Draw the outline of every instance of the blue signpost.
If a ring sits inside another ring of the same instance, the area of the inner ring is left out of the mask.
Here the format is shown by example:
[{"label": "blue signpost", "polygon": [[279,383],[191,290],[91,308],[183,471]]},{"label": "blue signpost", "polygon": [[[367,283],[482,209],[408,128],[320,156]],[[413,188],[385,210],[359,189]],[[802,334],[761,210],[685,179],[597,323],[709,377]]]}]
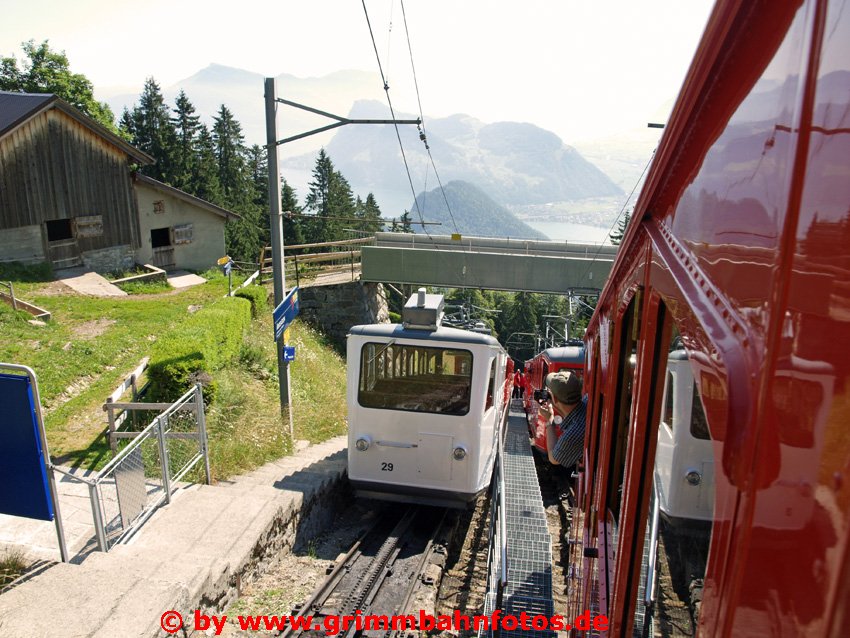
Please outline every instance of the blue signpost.
[{"label": "blue signpost", "polygon": [[295,286],[286,297],[273,311],[274,329],[275,341],[279,340],[288,326],[289,326],[298,314],[300,310],[299,296],[298,294],[299,288]]},{"label": "blue signpost", "polygon": [[37,381],[35,374],[29,367],[11,364],[0,363],[0,367],[19,374],[0,373],[0,403],[3,407],[0,417],[0,513],[48,521],[55,520],[62,560],[67,562],[67,555],[58,504],[58,498],[41,415]]}]

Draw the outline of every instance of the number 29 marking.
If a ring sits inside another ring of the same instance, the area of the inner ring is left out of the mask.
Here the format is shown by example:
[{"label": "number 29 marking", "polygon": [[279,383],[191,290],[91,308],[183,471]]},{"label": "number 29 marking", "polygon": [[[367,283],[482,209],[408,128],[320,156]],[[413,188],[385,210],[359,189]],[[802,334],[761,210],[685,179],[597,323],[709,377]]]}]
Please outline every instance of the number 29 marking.
[{"label": "number 29 marking", "polygon": [[383,462],[385,463],[381,463],[381,471],[387,471],[392,472],[394,468],[393,463],[389,463]]}]

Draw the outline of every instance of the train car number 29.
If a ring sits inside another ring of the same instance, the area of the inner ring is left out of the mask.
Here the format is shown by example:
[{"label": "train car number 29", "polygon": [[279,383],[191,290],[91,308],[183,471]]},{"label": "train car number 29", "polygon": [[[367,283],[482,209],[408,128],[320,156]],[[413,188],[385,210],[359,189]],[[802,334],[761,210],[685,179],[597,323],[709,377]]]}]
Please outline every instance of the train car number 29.
[{"label": "train car number 29", "polygon": [[394,468],[393,463],[382,462],[381,465],[381,470],[383,471],[387,471],[392,472]]}]

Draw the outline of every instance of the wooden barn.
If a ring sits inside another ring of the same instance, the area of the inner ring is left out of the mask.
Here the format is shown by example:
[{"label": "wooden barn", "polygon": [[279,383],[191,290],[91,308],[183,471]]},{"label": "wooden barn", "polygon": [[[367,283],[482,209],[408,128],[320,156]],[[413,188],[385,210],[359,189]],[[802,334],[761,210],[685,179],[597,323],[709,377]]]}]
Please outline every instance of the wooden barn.
[{"label": "wooden barn", "polygon": [[0,261],[50,262],[55,269],[84,265],[99,272],[131,268],[142,240],[131,166],[151,164],[154,160],[55,95],[0,92]]}]

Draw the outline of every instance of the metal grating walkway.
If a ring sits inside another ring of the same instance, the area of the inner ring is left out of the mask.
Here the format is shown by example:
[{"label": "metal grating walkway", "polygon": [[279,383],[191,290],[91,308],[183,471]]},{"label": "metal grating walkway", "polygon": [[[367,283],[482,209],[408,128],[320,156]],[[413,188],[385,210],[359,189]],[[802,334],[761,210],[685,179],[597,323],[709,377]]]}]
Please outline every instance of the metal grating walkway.
[{"label": "metal grating walkway", "polygon": [[[502,613],[519,618],[522,611],[527,613],[529,624],[535,615],[553,616],[551,542],[534,462],[529,442],[526,420],[523,412],[512,412],[508,419],[507,434],[502,458],[504,478],[507,549],[508,583],[503,593]],[[485,601],[485,615],[490,615],[495,607],[499,573],[501,567],[498,549],[500,540],[498,525],[490,552],[495,552],[488,583],[488,591]],[[557,636],[554,631],[516,628],[510,631],[506,626],[501,632],[501,638],[517,638],[522,637],[545,638]],[[489,638],[495,632],[482,630],[478,636]]]}]

